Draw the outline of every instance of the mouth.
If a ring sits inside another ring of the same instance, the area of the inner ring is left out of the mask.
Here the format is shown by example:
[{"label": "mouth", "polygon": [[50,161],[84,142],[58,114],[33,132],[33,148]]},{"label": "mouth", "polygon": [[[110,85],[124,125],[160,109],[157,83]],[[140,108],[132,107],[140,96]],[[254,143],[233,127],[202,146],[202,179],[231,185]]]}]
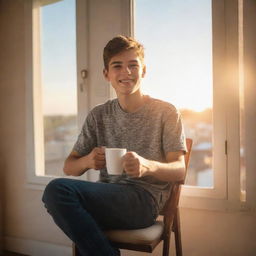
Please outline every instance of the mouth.
[{"label": "mouth", "polygon": [[122,79],[118,80],[119,82],[120,83],[125,84],[129,84],[133,82],[135,80],[131,79]]}]

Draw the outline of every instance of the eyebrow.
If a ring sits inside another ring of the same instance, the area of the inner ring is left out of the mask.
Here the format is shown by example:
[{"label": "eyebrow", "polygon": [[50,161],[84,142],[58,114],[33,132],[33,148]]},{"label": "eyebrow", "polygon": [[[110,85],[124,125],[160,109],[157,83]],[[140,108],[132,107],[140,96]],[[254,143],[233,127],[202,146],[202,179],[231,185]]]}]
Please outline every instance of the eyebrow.
[{"label": "eyebrow", "polygon": [[[110,65],[122,64],[124,62],[120,61],[113,61],[115,62],[111,62]],[[127,62],[129,63],[138,63],[138,60],[131,60],[129,61]]]},{"label": "eyebrow", "polygon": [[113,61],[115,62],[111,62],[110,65],[122,64],[122,62],[120,61]]}]

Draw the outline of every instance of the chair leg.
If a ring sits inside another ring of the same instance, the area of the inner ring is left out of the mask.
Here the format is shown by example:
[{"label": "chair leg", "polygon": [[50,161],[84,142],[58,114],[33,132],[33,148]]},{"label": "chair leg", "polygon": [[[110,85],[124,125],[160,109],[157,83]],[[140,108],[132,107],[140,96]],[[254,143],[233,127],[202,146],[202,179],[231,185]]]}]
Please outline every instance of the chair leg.
[{"label": "chair leg", "polygon": [[72,243],[72,256],[78,256],[79,255],[77,251],[77,247],[76,247],[75,243]]},{"label": "chair leg", "polygon": [[179,208],[177,208],[176,214],[174,218],[174,226],[175,242],[176,252],[176,256],[182,256],[182,248],[181,237],[180,220]]},{"label": "chair leg", "polygon": [[170,240],[171,236],[171,232],[170,230],[169,234],[166,235],[163,241],[163,251],[162,256],[169,256]]}]

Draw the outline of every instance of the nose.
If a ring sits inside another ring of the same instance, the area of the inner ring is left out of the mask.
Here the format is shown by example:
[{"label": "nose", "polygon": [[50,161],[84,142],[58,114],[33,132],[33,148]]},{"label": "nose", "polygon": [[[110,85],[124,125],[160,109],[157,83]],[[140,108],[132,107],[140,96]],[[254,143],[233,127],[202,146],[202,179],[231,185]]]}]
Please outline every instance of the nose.
[{"label": "nose", "polygon": [[131,74],[131,69],[127,66],[128,67],[124,67],[122,70],[122,73],[125,74]]}]

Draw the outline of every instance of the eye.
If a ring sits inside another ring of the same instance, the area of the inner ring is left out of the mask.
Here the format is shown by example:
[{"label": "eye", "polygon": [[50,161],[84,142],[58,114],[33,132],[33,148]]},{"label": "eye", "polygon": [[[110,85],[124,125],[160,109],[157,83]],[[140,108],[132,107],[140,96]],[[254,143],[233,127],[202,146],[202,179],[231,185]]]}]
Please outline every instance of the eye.
[{"label": "eye", "polygon": [[117,64],[119,65],[114,65],[113,68],[116,69],[120,69],[121,67],[121,65]]},{"label": "eye", "polygon": [[132,64],[128,67],[134,69],[135,69],[139,67],[139,65],[137,64]]}]

